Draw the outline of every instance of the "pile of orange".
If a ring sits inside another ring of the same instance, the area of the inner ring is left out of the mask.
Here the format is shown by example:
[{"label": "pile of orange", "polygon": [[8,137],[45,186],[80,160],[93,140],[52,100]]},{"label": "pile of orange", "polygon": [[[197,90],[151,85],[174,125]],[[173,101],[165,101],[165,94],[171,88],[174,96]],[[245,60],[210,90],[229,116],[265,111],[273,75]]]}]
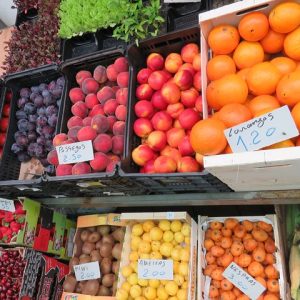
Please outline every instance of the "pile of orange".
[{"label": "pile of orange", "polygon": [[[228,128],[239,124],[283,106],[288,105],[297,126],[300,131],[300,4],[295,2],[283,2],[274,7],[268,16],[259,11],[246,14],[241,19],[237,27],[226,24],[214,27],[210,32],[208,38],[208,43],[213,53],[213,57],[207,62],[207,76],[209,83],[207,87],[206,96],[209,108],[213,109],[214,113],[208,120],[199,121],[193,128],[190,137],[192,146],[196,152],[202,155],[213,155],[230,152],[224,134],[224,128]],[[289,147],[299,145],[299,138],[281,142],[269,148]]]}]

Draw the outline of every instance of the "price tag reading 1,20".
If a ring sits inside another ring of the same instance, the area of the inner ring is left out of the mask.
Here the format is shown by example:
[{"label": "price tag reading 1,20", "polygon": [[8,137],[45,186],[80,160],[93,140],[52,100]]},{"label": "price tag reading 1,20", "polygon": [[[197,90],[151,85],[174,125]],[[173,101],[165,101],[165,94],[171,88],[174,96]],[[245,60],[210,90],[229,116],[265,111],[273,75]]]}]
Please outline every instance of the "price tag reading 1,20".
[{"label": "price tag reading 1,20", "polygon": [[87,141],[86,141],[68,144],[64,145],[56,146],[56,148],[58,156],[59,164],[68,164],[82,162],[89,161],[94,159],[94,156],[92,142],[91,140]]},{"label": "price tag reading 1,20", "polygon": [[143,259],[139,259],[138,262],[138,278],[141,279],[149,279],[168,280],[173,280],[173,260],[167,260]]},{"label": "price tag reading 1,20", "polygon": [[253,119],[225,130],[224,132],[227,139],[233,152],[241,152],[254,151],[279,142],[292,138],[299,135],[299,132],[289,110],[288,106],[284,106]]},{"label": "price tag reading 1,20", "polygon": [[75,276],[77,281],[81,281],[88,280],[97,279],[101,277],[98,260],[97,262],[92,262],[83,264],[75,265],[74,268]]},{"label": "price tag reading 1,20", "polygon": [[13,200],[3,199],[5,198],[0,198],[0,210],[8,211],[11,212],[15,212],[14,200],[13,202]]}]

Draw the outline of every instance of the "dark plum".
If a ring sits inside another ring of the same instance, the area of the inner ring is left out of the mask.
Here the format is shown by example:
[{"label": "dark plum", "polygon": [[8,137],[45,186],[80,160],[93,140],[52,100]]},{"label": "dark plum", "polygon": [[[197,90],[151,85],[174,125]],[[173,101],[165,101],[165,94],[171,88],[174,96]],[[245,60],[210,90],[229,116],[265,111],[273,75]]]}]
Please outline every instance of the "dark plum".
[{"label": "dark plum", "polygon": [[44,83],[41,83],[39,86],[39,91],[42,92],[42,91],[47,89],[48,85]]},{"label": "dark plum", "polygon": [[36,112],[36,108],[34,104],[32,103],[26,103],[24,107],[24,111],[28,114],[34,114]]},{"label": "dark plum", "polygon": [[40,135],[42,135],[42,131],[43,127],[41,126],[37,126],[36,128],[36,132]]},{"label": "dark plum", "polygon": [[45,106],[48,106],[52,104],[55,104],[56,102],[55,98],[50,94],[48,96],[44,97],[43,102]]},{"label": "dark plum", "polygon": [[40,116],[38,117],[36,122],[37,126],[40,126],[41,127],[46,125],[47,123],[47,117],[43,116]]},{"label": "dark plum", "polygon": [[36,93],[34,92],[30,94],[30,99],[33,103],[36,98],[37,97],[39,96],[39,93]]},{"label": "dark plum", "polygon": [[35,142],[37,138],[37,135],[35,131],[29,131],[27,136],[30,143],[33,142]]},{"label": "dark plum", "polygon": [[43,136],[39,136],[36,141],[38,144],[45,146],[46,144],[46,138]]},{"label": "dark plum", "polygon": [[19,109],[23,108],[28,101],[29,100],[23,97],[22,97],[18,99],[17,104],[18,108],[21,108]]},{"label": "dark plum", "polygon": [[24,133],[20,131],[16,131],[14,134],[14,138],[15,140],[20,136],[24,135]]},{"label": "dark plum", "polygon": [[27,115],[24,111],[20,110],[19,109],[16,113],[16,116],[17,120],[23,119],[27,119]]},{"label": "dark plum", "polygon": [[33,115],[29,115],[28,118],[29,122],[35,123],[37,120],[38,116],[35,114],[31,114]]},{"label": "dark plum", "polygon": [[35,149],[38,144],[36,143],[30,143],[27,149],[27,153],[32,157],[35,156]]},{"label": "dark plum", "polygon": [[53,151],[54,146],[53,145],[52,140],[46,140],[45,150],[46,149],[49,153],[52,149]]},{"label": "dark plum", "polygon": [[16,144],[22,147],[26,147],[27,146],[29,141],[28,140],[27,136],[23,135],[19,136],[16,140]]},{"label": "dark plum", "polygon": [[25,98],[29,98],[31,93],[31,90],[28,88],[22,88],[20,91],[20,96]]},{"label": "dark plum", "polygon": [[48,90],[52,90],[56,88],[56,81],[55,80],[51,81],[48,85]]},{"label": "dark plum", "polygon": [[48,117],[48,123],[50,126],[55,128],[55,127],[57,123],[58,118],[57,117],[56,115],[50,115],[52,116]]},{"label": "dark plum", "polygon": [[64,77],[59,77],[56,81],[56,82],[59,86],[64,87],[65,81]]},{"label": "dark plum", "polygon": [[58,109],[55,105],[51,105],[47,107],[46,110],[46,115],[49,116],[53,115],[57,115],[58,111]]},{"label": "dark plum", "polygon": [[29,89],[31,89],[31,92],[35,93],[39,93],[39,86],[33,86]]},{"label": "dark plum", "polygon": [[37,113],[39,116],[43,116],[46,115],[46,107],[41,107],[37,109]]},{"label": "dark plum", "polygon": [[57,99],[61,97],[62,92],[62,88],[57,88],[52,90],[52,95]]},{"label": "dark plum", "polygon": [[41,95],[37,95],[34,100],[34,104],[37,108],[42,107],[44,103],[43,102],[44,99],[43,98]]},{"label": "dark plum", "polygon": [[25,152],[22,152],[18,153],[18,160],[21,162],[25,162],[30,160],[30,156]]},{"label": "dark plum", "polygon": [[15,154],[19,153],[19,152],[23,151],[23,147],[19,145],[16,143],[14,143],[11,148],[11,151]]},{"label": "dark plum", "polygon": [[43,97],[47,97],[51,95],[50,91],[48,91],[47,89],[42,91],[42,95]]},{"label": "dark plum", "polygon": [[53,137],[54,132],[54,128],[53,128],[49,126],[44,126],[42,130],[42,134],[44,135],[46,139],[49,139]]},{"label": "dark plum", "polygon": [[26,132],[27,130],[28,124],[29,122],[25,119],[21,119],[17,122],[17,126],[19,130],[19,131]]},{"label": "dark plum", "polygon": [[35,156],[38,158],[44,158],[46,154],[44,150],[44,147],[42,145],[36,144],[34,152],[35,152]]},{"label": "dark plum", "polygon": [[34,123],[29,122],[28,125],[28,131],[32,131],[35,130],[36,126],[36,124]]}]

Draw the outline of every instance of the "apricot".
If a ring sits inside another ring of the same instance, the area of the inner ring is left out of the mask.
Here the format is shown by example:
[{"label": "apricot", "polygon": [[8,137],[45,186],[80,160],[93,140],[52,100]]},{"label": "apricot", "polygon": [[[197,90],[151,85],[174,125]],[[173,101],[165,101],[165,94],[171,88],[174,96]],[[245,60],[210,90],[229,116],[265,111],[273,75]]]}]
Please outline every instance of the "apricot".
[{"label": "apricot", "polygon": [[268,291],[275,293],[279,292],[279,285],[278,280],[274,279],[269,279],[267,282],[267,287]]},{"label": "apricot", "polygon": [[268,265],[267,268],[266,266],[264,271],[268,279],[278,279],[279,275],[278,271],[276,269],[273,265]]},{"label": "apricot", "polygon": [[225,268],[228,267],[233,260],[233,257],[231,253],[225,253],[224,255],[219,258],[218,259],[220,263],[219,265]]},{"label": "apricot", "polygon": [[229,280],[225,279],[224,278],[221,282],[221,289],[225,291],[228,291],[233,289],[233,285]]},{"label": "apricot", "polygon": [[274,240],[270,238],[268,238],[265,242],[265,247],[264,245],[266,252],[271,254],[275,252],[276,250],[276,248]]},{"label": "apricot", "polygon": [[223,274],[224,270],[222,267],[218,267],[214,269],[211,273],[211,278],[215,280],[223,280],[224,278],[222,274]]},{"label": "apricot", "polygon": [[232,243],[232,239],[229,237],[222,237],[221,242],[221,246],[222,248],[227,249],[231,247]]},{"label": "apricot", "polygon": [[268,239],[268,235],[267,232],[261,229],[257,229],[252,231],[252,234],[255,240],[259,242],[263,242],[267,240]]},{"label": "apricot", "polygon": [[253,227],[253,223],[251,221],[245,220],[241,222],[242,224],[246,230],[248,232],[252,231]]},{"label": "apricot", "polygon": [[237,225],[234,229],[234,235],[239,238],[243,238],[245,235],[246,234],[246,230],[244,226],[242,225]]},{"label": "apricot", "polygon": [[217,269],[218,266],[215,264],[209,264],[211,265],[207,265],[204,270],[203,273],[205,276],[211,276],[212,271],[216,269]]},{"label": "apricot", "polygon": [[238,241],[233,241],[232,245],[231,246],[230,250],[233,256],[239,256],[243,253],[244,249],[244,246],[242,242]]},{"label": "apricot", "polygon": [[252,252],[257,246],[257,241],[253,239],[248,239],[244,241],[243,242],[244,246],[247,251]]},{"label": "apricot", "polygon": [[275,256],[273,254],[267,253],[265,259],[263,263],[265,265],[271,265],[275,264],[276,260],[275,262]]},{"label": "apricot", "polygon": [[216,242],[219,241],[221,241],[222,237],[221,231],[217,229],[213,230],[211,232],[211,239]]},{"label": "apricot", "polygon": [[204,242],[204,247],[208,252],[212,247],[213,245],[214,247],[214,242],[210,239],[205,239]]},{"label": "apricot", "polygon": [[221,230],[222,235],[225,237],[231,237],[232,235],[232,230],[227,228],[223,227]]},{"label": "apricot", "polygon": [[258,262],[263,262],[265,260],[266,254],[265,250],[263,248],[257,247],[259,248],[254,249],[252,255],[254,260]]},{"label": "apricot", "polygon": [[[208,251],[205,256],[205,261],[206,259],[207,264],[212,264],[216,263],[216,257],[209,251]],[[215,247],[217,246],[212,246]]]},{"label": "apricot", "polygon": [[261,276],[257,276],[256,278],[255,276],[255,280],[259,282],[262,286],[267,287],[267,284],[265,279]]},{"label": "apricot", "polygon": [[219,292],[218,288],[215,287],[211,285],[209,289],[209,296],[210,298],[217,297],[219,296]]},{"label": "apricot", "polygon": [[267,223],[263,221],[258,221],[257,226],[258,224],[258,227],[267,232],[272,232],[273,230],[273,229],[272,225]]},{"label": "apricot", "polygon": [[236,298],[233,292],[234,291],[223,291],[222,293],[221,291],[221,296],[220,300],[235,300]]},{"label": "apricot", "polygon": [[242,253],[238,258],[238,265],[244,268],[248,267],[250,264],[252,260],[251,256],[245,253]]}]

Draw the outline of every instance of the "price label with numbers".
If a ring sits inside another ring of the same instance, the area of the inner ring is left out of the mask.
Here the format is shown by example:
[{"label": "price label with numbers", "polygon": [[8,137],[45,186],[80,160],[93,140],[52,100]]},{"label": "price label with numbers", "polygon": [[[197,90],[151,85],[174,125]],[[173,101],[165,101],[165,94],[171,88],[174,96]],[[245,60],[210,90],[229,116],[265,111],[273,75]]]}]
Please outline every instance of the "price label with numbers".
[{"label": "price label with numbers", "polygon": [[82,264],[76,265],[75,264],[74,269],[76,280],[79,281],[88,280],[97,279],[101,277],[100,271],[99,264],[98,262],[91,262],[89,263]]},{"label": "price label with numbers", "polygon": [[294,137],[298,136],[299,132],[292,117],[288,106],[284,106],[253,119],[225,130],[224,132],[227,139],[233,152],[241,152],[254,151],[271,145]]},{"label": "price label with numbers", "polygon": [[141,279],[149,279],[168,280],[173,280],[173,260],[167,260],[143,259],[139,259],[138,262],[138,278]]},{"label": "price label with numbers", "polygon": [[265,287],[257,281],[251,276],[236,264],[233,261],[225,270],[222,275],[228,280],[251,299],[254,300],[258,299],[261,294],[265,291]]},{"label": "price label with numbers", "polygon": [[89,161],[94,159],[94,156],[92,142],[91,140],[88,141],[78,142],[64,145],[56,146],[56,148],[58,156],[59,164],[69,164],[82,162]]},{"label": "price label with numbers", "polygon": [[0,198],[0,210],[8,211],[11,212],[15,212],[14,200],[13,202],[13,200],[3,199],[5,198]]}]

